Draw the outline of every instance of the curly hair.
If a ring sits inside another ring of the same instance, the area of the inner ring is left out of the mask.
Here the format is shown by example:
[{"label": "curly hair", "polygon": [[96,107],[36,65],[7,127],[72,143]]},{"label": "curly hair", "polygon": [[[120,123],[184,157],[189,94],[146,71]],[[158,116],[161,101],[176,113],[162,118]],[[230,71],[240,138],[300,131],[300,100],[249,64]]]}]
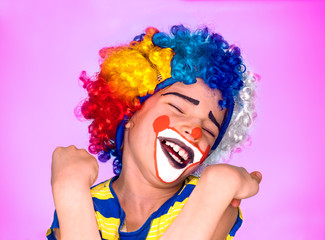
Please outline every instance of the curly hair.
[{"label": "curly hair", "polygon": [[[186,84],[192,84],[196,82],[196,78],[201,78],[211,88],[220,90],[224,99],[218,103],[223,108],[234,105],[234,117],[238,118],[240,110],[245,108],[245,100],[241,96],[240,91],[242,91],[249,74],[245,72],[246,68],[242,60],[239,48],[226,42],[220,34],[210,32],[208,28],[199,29],[193,32],[181,25],[171,27],[170,34],[161,32],[151,27],[147,28],[145,34],[137,35],[130,44],[126,45],[101,49],[99,53],[101,58],[100,71],[92,78],[87,76],[85,72],[81,73],[80,80],[84,83],[83,87],[88,91],[88,97],[81,106],[81,112],[84,117],[92,121],[89,127],[90,139],[89,151],[99,155],[99,160],[105,162],[114,156],[113,169],[115,174],[119,174],[122,166],[122,158],[117,140],[116,133],[122,125],[122,131],[124,131],[123,125],[136,111],[140,109],[143,101],[159,90],[176,82],[182,82]],[[229,143],[229,135],[236,136],[242,132],[245,136],[241,136],[239,141],[235,140],[236,144],[245,141],[246,128],[234,133],[228,133],[235,124],[232,117],[224,139],[220,136],[219,141],[225,150],[225,144],[231,146],[227,151],[231,151],[235,148]],[[254,106],[249,112],[249,117],[254,111]]]}]

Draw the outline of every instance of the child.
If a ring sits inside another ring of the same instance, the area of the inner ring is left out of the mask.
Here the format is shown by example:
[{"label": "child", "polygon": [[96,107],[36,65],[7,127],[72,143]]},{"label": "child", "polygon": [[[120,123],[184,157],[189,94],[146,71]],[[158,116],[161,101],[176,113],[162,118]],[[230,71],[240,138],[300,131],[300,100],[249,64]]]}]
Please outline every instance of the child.
[{"label": "child", "polygon": [[82,104],[81,112],[86,119],[94,119],[88,129],[91,134],[89,152],[99,154],[99,160],[106,161],[114,156],[113,167],[116,176],[88,190],[97,178],[98,168],[96,160],[84,150],[79,150],[72,146],[65,148],[58,148],[53,152],[52,173],[52,187],[56,211],[53,223],[47,234],[47,239],[232,239],[243,221],[238,206],[241,199],[251,197],[257,193],[261,175],[258,171],[248,174],[245,169],[223,164],[207,166],[218,161],[223,156],[235,149],[245,140],[247,130],[254,116],[253,96],[255,75],[245,71],[238,47],[230,46],[219,34],[211,33],[206,28],[192,32],[180,24],[171,28],[171,35],[160,33],[155,28],[148,28],[145,34],[138,36],[128,45],[102,49],[100,53],[102,60],[100,73],[92,80],[82,73],[81,78],[90,97]]}]

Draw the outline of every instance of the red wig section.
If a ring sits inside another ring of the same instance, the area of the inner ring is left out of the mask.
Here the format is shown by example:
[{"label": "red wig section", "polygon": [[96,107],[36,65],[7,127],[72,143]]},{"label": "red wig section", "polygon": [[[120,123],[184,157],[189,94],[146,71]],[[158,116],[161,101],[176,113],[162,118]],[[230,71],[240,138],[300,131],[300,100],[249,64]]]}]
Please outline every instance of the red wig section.
[{"label": "red wig section", "polygon": [[135,111],[140,108],[140,103],[132,99],[120,98],[117,94],[112,92],[109,86],[99,74],[94,81],[83,71],[80,76],[80,79],[83,83],[83,87],[88,91],[88,99],[84,101],[81,107],[81,112],[84,117],[89,120],[93,120],[88,129],[90,134],[89,149],[90,153],[96,154],[101,151],[105,151],[109,149],[115,148],[115,134],[119,123],[123,120],[124,116],[131,117]]}]

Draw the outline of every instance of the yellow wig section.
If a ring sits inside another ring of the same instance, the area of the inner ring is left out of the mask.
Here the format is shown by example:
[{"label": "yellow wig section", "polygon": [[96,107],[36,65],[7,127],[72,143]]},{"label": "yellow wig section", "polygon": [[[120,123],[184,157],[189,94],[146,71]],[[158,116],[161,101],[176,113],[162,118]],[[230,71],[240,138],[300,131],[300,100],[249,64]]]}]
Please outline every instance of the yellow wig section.
[{"label": "yellow wig section", "polygon": [[133,102],[136,97],[141,97],[153,93],[157,85],[158,84],[166,79],[171,77],[171,69],[170,62],[175,53],[169,48],[161,48],[152,44],[152,36],[159,31],[154,28],[150,27],[146,29],[146,34],[141,42],[134,41],[127,45],[111,48],[105,48],[101,50],[100,54],[103,59],[102,62],[100,76],[109,86],[111,91],[121,97],[126,98]]}]

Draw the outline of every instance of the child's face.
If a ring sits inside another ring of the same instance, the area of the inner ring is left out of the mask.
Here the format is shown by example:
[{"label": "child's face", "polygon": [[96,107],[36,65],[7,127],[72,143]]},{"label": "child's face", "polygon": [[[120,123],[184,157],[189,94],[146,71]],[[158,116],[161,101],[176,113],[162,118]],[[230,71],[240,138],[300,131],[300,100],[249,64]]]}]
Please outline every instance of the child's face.
[{"label": "child's face", "polygon": [[166,183],[172,183],[179,179],[182,180],[197,168],[204,160],[207,156],[217,137],[225,115],[225,110],[221,110],[218,103],[222,98],[220,91],[216,89],[212,90],[199,78],[196,84],[187,85],[178,82],[164,89],[147,99],[141,109],[135,113],[130,122],[126,125],[126,129],[124,141],[123,166],[130,164],[124,161],[132,161],[141,173],[146,178],[154,178]]}]

